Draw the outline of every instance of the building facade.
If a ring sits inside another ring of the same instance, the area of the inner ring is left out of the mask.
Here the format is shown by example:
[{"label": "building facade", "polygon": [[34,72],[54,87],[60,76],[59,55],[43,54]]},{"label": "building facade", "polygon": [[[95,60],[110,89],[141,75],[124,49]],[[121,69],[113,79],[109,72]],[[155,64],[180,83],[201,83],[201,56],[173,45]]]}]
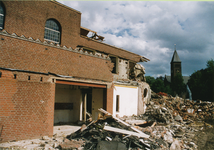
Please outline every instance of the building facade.
[{"label": "building facade", "polygon": [[[92,118],[96,119],[99,113],[97,109],[102,108],[115,115],[122,116],[143,113],[145,104],[150,98],[150,87],[143,81],[144,70],[137,71],[136,63],[149,61],[147,58],[131,52],[110,45],[103,42],[104,37],[100,36],[96,32],[81,26],[81,13],[73,9],[54,1],[5,1],[0,3],[0,104],[0,142],[33,138],[37,138],[45,135],[52,136],[54,124],[60,124],[81,121],[85,121],[88,113],[92,114]],[[89,32],[93,34],[93,37],[88,37]],[[132,103],[131,108],[126,103]]]}]

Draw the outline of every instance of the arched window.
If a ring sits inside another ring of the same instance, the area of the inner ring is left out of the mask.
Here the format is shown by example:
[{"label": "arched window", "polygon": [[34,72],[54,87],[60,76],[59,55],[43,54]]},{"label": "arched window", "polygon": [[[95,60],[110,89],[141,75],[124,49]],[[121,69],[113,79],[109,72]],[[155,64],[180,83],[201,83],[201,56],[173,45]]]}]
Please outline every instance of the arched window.
[{"label": "arched window", "polygon": [[0,30],[2,30],[4,26],[4,21],[5,13],[3,4],[0,2]]},{"label": "arched window", "polygon": [[52,19],[48,20],[47,19],[45,26],[45,32],[44,39],[48,41],[56,43],[60,43],[60,26],[58,22]]}]

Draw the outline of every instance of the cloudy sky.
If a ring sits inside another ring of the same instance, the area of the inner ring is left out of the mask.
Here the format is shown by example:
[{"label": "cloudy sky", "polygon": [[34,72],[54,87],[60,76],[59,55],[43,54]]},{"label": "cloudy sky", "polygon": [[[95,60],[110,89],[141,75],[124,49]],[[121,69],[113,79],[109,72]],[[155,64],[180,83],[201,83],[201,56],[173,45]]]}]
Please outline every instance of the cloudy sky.
[{"label": "cloudy sky", "polygon": [[204,2],[190,1],[186,2],[158,1],[160,2],[152,1],[58,1],[82,13],[81,26],[96,31],[100,35],[105,37],[104,42],[115,46],[139,54],[149,59],[151,61],[142,63],[146,70],[146,75],[155,77],[159,76],[170,75],[170,63],[174,50],[174,44],[176,44],[176,48],[179,56],[182,62],[182,71],[183,75],[190,75],[195,71],[205,68],[207,60],[213,59],[214,55],[214,2]]}]

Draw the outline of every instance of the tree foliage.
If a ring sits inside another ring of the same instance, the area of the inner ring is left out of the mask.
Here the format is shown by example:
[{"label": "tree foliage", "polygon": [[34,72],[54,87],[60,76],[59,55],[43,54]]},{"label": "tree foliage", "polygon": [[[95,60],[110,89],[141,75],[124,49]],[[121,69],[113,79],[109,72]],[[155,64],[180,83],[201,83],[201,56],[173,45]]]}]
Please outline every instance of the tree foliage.
[{"label": "tree foliage", "polygon": [[199,70],[193,73],[190,77],[188,84],[192,93],[192,97],[194,100],[201,99],[199,100],[209,101],[213,101],[213,94],[214,72],[214,63],[213,59],[207,61],[207,67],[204,69]]},{"label": "tree foliage", "polygon": [[174,92],[174,95],[176,95],[176,94],[180,96],[182,95],[182,93],[186,92],[186,87],[183,81],[183,78],[181,74],[179,73],[177,73],[173,80],[171,84],[171,87]]},{"label": "tree foliage", "polygon": [[175,96],[176,94],[180,95],[184,92],[186,91],[186,87],[184,83],[183,82],[183,76],[182,78],[181,74],[177,74],[174,79],[172,83],[168,83],[165,78],[161,76],[156,78],[155,80],[155,78],[150,76],[146,76],[146,80],[148,84],[149,84],[151,88],[155,93],[162,92]]},{"label": "tree foliage", "polygon": [[[202,69],[194,72],[190,77],[189,82],[188,80],[188,85],[192,93],[192,99],[194,100],[201,99],[199,100],[210,101],[214,101],[214,60],[212,59],[207,61],[207,64],[205,69]],[[150,86],[153,91],[157,93],[160,92],[164,92],[171,95],[175,96],[177,94],[180,96],[184,93],[186,92],[186,86],[183,82],[183,78],[181,74],[177,74],[171,84],[165,84],[167,83],[163,77],[158,77],[155,79],[156,78],[150,76],[146,76],[146,80],[147,82]]]},{"label": "tree foliage", "polygon": [[151,88],[155,93],[162,92],[166,93],[171,95],[172,93],[172,91],[169,85],[165,85],[164,82],[164,77],[161,76],[156,78],[155,80],[155,78],[150,76],[146,76],[146,82],[149,84]]}]

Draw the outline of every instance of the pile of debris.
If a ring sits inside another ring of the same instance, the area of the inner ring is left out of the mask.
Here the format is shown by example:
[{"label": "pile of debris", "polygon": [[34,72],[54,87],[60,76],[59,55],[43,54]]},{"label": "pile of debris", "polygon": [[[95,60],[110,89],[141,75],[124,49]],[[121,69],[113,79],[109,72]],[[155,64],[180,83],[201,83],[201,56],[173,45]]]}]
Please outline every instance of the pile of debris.
[{"label": "pile of debris", "polygon": [[195,133],[201,130],[205,127],[213,127],[203,121],[204,117],[213,118],[214,107],[213,103],[197,101],[197,102],[182,99],[178,97],[165,96],[163,93],[155,97],[157,98],[151,100],[147,107],[146,113],[139,116],[135,116],[119,118],[113,116],[109,113],[102,109],[98,110],[105,114],[104,117],[92,122],[86,126],[84,126],[76,132],[66,137],[70,140],[81,140],[85,141],[83,148],[87,149],[96,150],[104,149],[126,149],[130,150],[139,149],[160,149],[173,150],[190,149],[197,150],[197,146],[194,140]]},{"label": "pile of debris", "polygon": [[87,125],[83,125],[81,129],[67,136],[68,140],[74,140],[76,139],[85,141],[84,148],[84,149],[91,150],[104,150],[113,149],[117,150],[124,149],[124,150],[128,148],[129,149],[137,150],[144,149],[150,149],[151,145],[149,139],[150,136],[144,133],[136,128],[114,116],[102,109],[98,110],[105,114],[106,115],[102,118],[98,119],[97,121],[93,121]]},{"label": "pile of debris", "polygon": [[197,150],[198,146],[196,145],[195,136],[198,132],[207,127],[213,127],[202,120],[208,118],[213,119],[214,109],[213,103],[207,102],[185,100],[178,97],[165,96],[165,94],[160,93],[154,96],[157,98],[153,98],[147,105],[146,113],[138,116],[125,116],[122,118],[117,118],[101,108],[98,110],[105,115],[93,121],[89,119],[87,123],[82,125],[80,129],[75,132],[63,137],[62,137],[42,138],[43,142],[40,140],[36,141],[32,141],[32,148],[37,146],[38,147],[46,149],[63,149],[100,150],[119,150],[123,149],[132,150],[179,150],[188,149]]},{"label": "pile of debris", "polygon": [[[149,116],[152,120],[155,116],[158,121],[163,121],[167,123],[171,122],[173,121],[172,116],[179,121],[189,121],[196,120],[198,121],[206,119],[214,119],[214,103],[210,102],[203,101],[203,102],[199,100],[195,101],[183,99],[179,97],[165,96],[164,96],[160,94],[158,96],[156,95],[148,105],[147,111],[147,115],[150,114]],[[168,114],[170,113],[171,115]],[[166,116],[163,115],[165,114]]]},{"label": "pile of debris", "polygon": [[[113,116],[109,113],[102,109],[98,109],[106,115],[104,117],[92,122],[86,126],[85,124],[80,130],[67,136],[68,140],[82,140],[86,142],[82,145],[84,149],[91,150],[104,150],[113,149],[117,150],[122,149],[135,150],[139,150],[143,149],[148,150],[163,150],[161,149],[170,150],[193,149],[197,150],[197,145],[193,142],[194,133],[200,130],[195,127],[190,127],[189,125],[182,122],[178,122],[173,120],[173,118],[169,113],[171,112],[164,110],[162,114],[163,116],[165,111],[168,116],[174,121],[168,124],[168,125],[161,124],[158,122],[147,121],[142,119],[143,116],[138,116],[126,117],[122,118],[123,120]],[[165,117],[167,121],[168,117]],[[135,120],[139,118],[141,120]],[[165,118],[164,117],[160,116],[161,118]]]}]

